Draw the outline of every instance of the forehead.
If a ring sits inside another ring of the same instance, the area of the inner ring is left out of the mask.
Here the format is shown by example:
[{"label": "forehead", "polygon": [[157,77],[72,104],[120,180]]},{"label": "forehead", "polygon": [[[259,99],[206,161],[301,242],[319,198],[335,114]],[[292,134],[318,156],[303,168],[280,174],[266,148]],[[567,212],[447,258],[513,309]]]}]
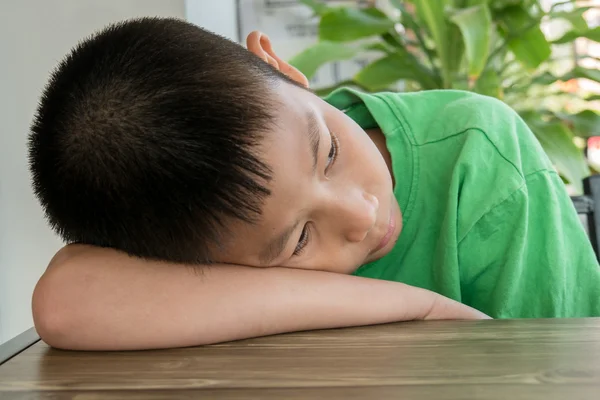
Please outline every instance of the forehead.
[{"label": "forehead", "polygon": [[313,160],[311,151],[316,145],[316,134],[319,128],[316,116],[318,112],[318,98],[307,91],[305,95],[295,95],[282,96],[284,101],[280,102],[281,106],[277,111],[275,124],[266,135],[260,150],[262,160],[273,170],[272,181],[269,186],[273,192],[277,192],[280,185],[288,181],[295,172],[312,172],[306,170],[306,159]]},{"label": "forehead", "polygon": [[305,207],[312,187],[313,167],[312,145],[308,131],[308,117],[318,105],[319,99],[314,95],[295,87],[293,91],[284,91],[278,97],[280,107],[276,110],[276,121],[265,134],[265,139],[258,148],[259,158],[272,169],[272,179],[267,185],[272,194],[264,200],[261,217],[253,224],[233,220],[229,227],[229,241],[223,252],[225,258],[216,257],[216,261],[247,265],[260,265],[260,255],[269,241],[294,222]]}]

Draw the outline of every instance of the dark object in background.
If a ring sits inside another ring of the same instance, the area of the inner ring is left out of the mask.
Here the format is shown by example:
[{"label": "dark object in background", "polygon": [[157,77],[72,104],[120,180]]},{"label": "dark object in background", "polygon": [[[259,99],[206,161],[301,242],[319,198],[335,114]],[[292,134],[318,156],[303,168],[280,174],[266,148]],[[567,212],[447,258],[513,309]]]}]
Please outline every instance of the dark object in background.
[{"label": "dark object in background", "polygon": [[600,175],[593,175],[583,179],[584,195],[571,197],[578,214],[582,217],[585,228],[597,258],[600,261],[599,245],[598,240],[598,233],[600,233]]}]

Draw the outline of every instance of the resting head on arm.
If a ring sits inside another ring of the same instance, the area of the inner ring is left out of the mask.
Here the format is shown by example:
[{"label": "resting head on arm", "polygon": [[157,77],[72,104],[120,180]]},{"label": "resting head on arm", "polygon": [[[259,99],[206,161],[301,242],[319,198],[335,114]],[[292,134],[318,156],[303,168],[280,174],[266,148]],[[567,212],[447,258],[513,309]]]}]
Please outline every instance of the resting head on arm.
[{"label": "resting head on arm", "polygon": [[274,54],[267,37],[257,32],[249,35],[247,49],[181,20],[148,18],[117,24],[82,42],[59,64],[44,92],[30,135],[30,159],[34,188],[52,227],[68,242],[118,249],[135,257],[191,264],[219,262],[259,267],[280,266],[349,273],[389,252],[402,229],[401,211],[393,194],[393,179],[383,135],[364,131],[350,118],[309,91],[305,77]]},{"label": "resting head on arm", "polygon": [[61,250],[36,287],[33,300],[35,326],[42,339],[53,347],[78,350],[126,350],[193,346],[293,331],[376,324],[399,321],[431,319],[481,319],[487,317],[478,311],[432,292],[399,283],[328,272],[288,268],[255,268],[231,265],[193,266],[157,261],[146,261],[115,250],[83,245],[71,245]]},{"label": "resting head on arm", "polygon": [[[401,211],[393,195],[393,178],[383,136],[377,130],[366,132],[348,117],[307,90],[307,78],[274,54],[267,36],[255,32],[248,37],[248,50],[181,20],[146,18],[114,25],[80,43],[57,67],[43,95],[30,135],[30,159],[34,188],[52,227],[71,245],[59,253],[36,288],[33,305],[36,325],[48,341],[60,347],[95,348],[136,348],[199,344],[291,330],[379,322],[435,316],[437,296],[398,284],[371,281],[345,275],[391,251],[402,227]],[[367,290],[391,294],[393,288],[415,296],[415,301],[396,303],[396,313],[365,311],[348,300],[352,296],[374,294]],[[473,310],[452,305],[454,316],[474,316]],[[337,284],[340,297],[334,300],[324,295]],[[70,332],[81,332],[82,342],[68,336]],[[133,335],[131,320],[143,331]],[[329,301],[329,311],[315,311]],[[338,309],[344,301],[345,313]]]}]

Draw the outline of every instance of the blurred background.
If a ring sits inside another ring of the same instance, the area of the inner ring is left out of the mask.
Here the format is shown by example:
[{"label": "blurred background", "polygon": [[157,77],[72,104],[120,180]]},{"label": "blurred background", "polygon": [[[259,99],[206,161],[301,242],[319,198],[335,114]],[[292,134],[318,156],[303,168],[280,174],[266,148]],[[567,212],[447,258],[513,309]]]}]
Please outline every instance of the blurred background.
[{"label": "blurred background", "polygon": [[55,65],[82,38],[112,22],[139,16],[169,16],[183,18],[240,43],[250,31],[257,29],[269,34],[277,52],[309,76],[313,89],[323,96],[341,84],[367,91],[408,91],[436,89],[459,89],[473,91],[502,99],[518,111],[538,138],[564,180],[571,194],[580,194],[582,179],[600,170],[600,0],[579,1],[525,0],[377,0],[373,1],[251,0],[0,0],[0,344],[32,326],[30,300],[35,283],[62,242],[49,229],[31,189],[26,156],[26,138],[40,93]]}]

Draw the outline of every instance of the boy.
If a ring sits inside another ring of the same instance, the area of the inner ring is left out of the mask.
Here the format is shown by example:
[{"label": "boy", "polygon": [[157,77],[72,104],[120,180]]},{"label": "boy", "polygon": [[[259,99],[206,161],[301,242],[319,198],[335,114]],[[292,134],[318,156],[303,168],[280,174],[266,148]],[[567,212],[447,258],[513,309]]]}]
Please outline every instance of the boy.
[{"label": "boy", "polygon": [[417,319],[600,316],[600,271],[588,241],[561,182],[529,130],[514,112],[497,100],[459,91],[369,95],[340,89],[324,102],[308,90],[306,77],[275,55],[267,37],[255,31],[247,40],[248,50],[184,22],[170,19],[141,19],[116,25],[83,42],[59,66],[44,93],[30,136],[30,158],[35,190],[53,227],[71,244],[57,254],[35,289],[33,304],[36,326],[43,339],[57,347],[77,349],[133,349],[195,345],[289,331]]}]

